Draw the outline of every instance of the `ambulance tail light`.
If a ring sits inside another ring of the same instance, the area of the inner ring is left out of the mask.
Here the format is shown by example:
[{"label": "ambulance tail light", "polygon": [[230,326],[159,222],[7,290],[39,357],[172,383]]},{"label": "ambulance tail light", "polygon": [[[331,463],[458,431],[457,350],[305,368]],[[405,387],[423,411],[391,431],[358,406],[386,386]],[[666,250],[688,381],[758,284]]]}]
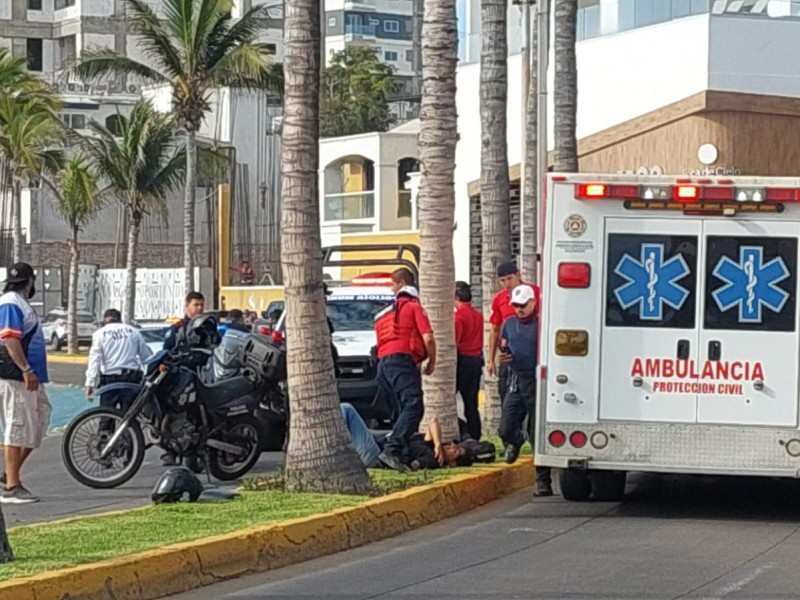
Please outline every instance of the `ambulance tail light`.
[{"label": "ambulance tail light", "polygon": [[588,288],[590,284],[590,263],[561,262],[558,266],[558,285],[563,288]]},{"label": "ambulance tail light", "polygon": [[690,185],[678,185],[673,188],[673,198],[678,201],[684,202],[697,201],[700,197],[700,189],[698,186]]},{"label": "ambulance tail light", "polygon": [[584,330],[557,330],[555,336],[555,350],[557,355],[562,356],[588,356],[588,332]]},{"label": "ambulance tail light", "polygon": [[587,436],[584,432],[580,431],[575,431],[570,434],[569,439],[570,444],[575,448],[583,448],[586,444],[588,440]]},{"label": "ambulance tail light", "polygon": [[609,185],[598,183],[593,183],[589,184],[580,184],[576,186],[576,198],[584,200],[609,199],[638,199],[640,194],[640,189],[638,185]]},{"label": "ambulance tail light", "polygon": [[558,448],[563,447],[567,440],[566,434],[562,431],[558,430],[554,430],[549,434],[548,439],[551,446]]},{"label": "ambulance tail light", "polygon": [[787,203],[800,202],[800,188],[767,188],[765,191],[765,198],[767,202],[776,202]]}]

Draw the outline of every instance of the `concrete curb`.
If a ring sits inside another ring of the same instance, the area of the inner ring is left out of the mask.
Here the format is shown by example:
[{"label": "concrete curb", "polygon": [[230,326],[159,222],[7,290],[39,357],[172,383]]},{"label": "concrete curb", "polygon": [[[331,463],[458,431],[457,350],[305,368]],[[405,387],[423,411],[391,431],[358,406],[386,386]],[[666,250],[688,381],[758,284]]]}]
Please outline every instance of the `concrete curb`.
[{"label": "concrete curb", "polygon": [[53,354],[47,353],[47,359],[48,363],[64,364],[77,365],[88,365],[88,356],[69,356]]},{"label": "concrete curb", "polygon": [[460,514],[533,484],[534,476],[531,459],[526,457],[513,466],[491,465],[469,474],[456,476],[449,480],[415,488],[321,515],[252,528],[232,533],[169,546],[136,554],[16,580],[0,584],[0,600],[107,600],[153,600],[249,573],[272,570],[384,539]]}]

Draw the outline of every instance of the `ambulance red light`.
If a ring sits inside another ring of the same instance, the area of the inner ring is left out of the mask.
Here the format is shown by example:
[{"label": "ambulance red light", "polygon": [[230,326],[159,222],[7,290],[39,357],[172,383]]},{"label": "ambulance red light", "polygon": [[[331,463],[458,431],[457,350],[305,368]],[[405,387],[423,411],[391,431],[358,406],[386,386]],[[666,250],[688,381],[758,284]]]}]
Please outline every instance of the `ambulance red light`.
[{"label": "ambulance red light", "polygon": [[690,201],[699,199],[699,189],[697,186],[685,185],[680,185],[673,188],[673,193],[674,199],[681,201]]},{"label": "ambulance red light", "polygon": [[733,201],[735,194],[735,190],[733,187],[719,186],[711,186],[703,189],[703,199],[707,201]]},{"label": "ambulance red light", "polygon": [[271,334],[271,338],[273,342],[280,343],[284,342],[284,338],[283,333],[277,330],[273,330]]},{"label": "ambulance red light", "polygon": [[767,202],[800,202],[800,189],[794,188],[767,188],[765,194]]},{"label": "ambulance red light", "polygon": [[590,283],[590,263],[583,263],[563,262],[558,265],[558,285],[563,288],[588,288]]},{"label": "ambulance red light", "polygon": [[390,273],[367,273],[355,277],[351,280],[352,286],[392,286],[392,278]]},{"label": "ambulance red light", "polygon": [[576,431],[571,433],[569,439],[571,445],[576,448],[583,448],[586,444],[588,440],[586,434],[580,431]]},{"label": "ambulance red light", "polygon": [[576,198],[581,199],[590,199],[607,198],[607,186],[603,184],[579,184],[577,187]]},{"label": "ambulance red light", "polygon": [[551,446],[558,448],[563,447],[567,440],[565,433],[559,430],[554,430],[549,434],[548,439]]}]

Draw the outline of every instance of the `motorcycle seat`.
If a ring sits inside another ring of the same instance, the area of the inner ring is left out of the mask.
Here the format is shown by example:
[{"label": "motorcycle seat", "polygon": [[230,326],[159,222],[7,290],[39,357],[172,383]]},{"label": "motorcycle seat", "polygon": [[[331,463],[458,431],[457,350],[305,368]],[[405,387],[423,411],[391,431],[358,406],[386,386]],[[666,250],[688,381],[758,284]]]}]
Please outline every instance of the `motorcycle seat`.
[{"label": "motorcycle seat", "polygon": [[197,389],[198,393],[205,402],[210,405],[220,405],[245,396],[252,393],[255,387],[254,383],[247,378],[241,375],[237,375],[217,382],[207,383],[197,379]]}]

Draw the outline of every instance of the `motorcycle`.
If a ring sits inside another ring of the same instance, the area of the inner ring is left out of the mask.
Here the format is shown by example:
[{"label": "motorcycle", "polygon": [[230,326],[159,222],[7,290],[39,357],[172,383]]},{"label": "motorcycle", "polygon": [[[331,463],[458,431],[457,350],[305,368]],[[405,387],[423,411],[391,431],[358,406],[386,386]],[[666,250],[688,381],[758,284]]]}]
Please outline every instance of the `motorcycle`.
[{"label": "motorcycle", "polygon": [[[213,343],[187,343],[185,339],[172,350],[159,352],[147,364],[143,384],[118,383],[102,387],[95,395],[112,392],[137,394],[126,411],[105,407],[92,408],[77,416],[69,425],[63,438],[62,453],[65,465],[71,476],[84,485],[98,489],[114,488],[130,480],[140,469],[147,448],[156,445],[181,458],[198,459],[214,477],[224,481],[238,479],[255,465],[264,446],[265,425],[254,416],[258,411],[270,413],[277,422],[286,418],[273,412],[282,410],[283,402],[269,370],[244,369],[243,374],[215,383],[205,383],[199,369],[208,361]],[[196,342],[198,328],[206,327],[201,320],[196,327],[188,326],[189,336]],[[205,316],[196,318],[210,320]]]}]

